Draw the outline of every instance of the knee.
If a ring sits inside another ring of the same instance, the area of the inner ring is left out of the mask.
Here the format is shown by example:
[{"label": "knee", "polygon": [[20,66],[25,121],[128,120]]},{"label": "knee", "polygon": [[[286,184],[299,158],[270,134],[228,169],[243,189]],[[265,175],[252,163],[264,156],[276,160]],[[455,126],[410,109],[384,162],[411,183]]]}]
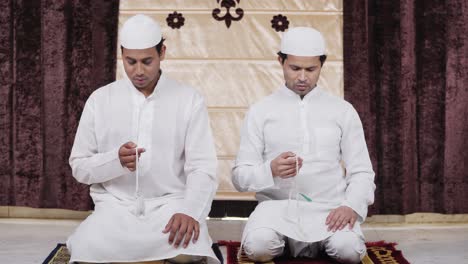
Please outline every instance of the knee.
[{"label": "knee", "polygon": [[254,261],[263,262],[269,261],[273,259],[273,258],[282,254],[284,249],[284,241],[274,230],[267,228],[261,228],[253,231],[248,234],[245,239],[243,245],[244,251],[248,258]]},{"label": "knee", "polygon": [[328,255],[336,260],[341,263],[352,264],[356,263],[360,263],[362,259],[366,253],[366,247],[363,239],[353,232],[344,231],[336,233],[331,237],[327,241],[325,249]]}]

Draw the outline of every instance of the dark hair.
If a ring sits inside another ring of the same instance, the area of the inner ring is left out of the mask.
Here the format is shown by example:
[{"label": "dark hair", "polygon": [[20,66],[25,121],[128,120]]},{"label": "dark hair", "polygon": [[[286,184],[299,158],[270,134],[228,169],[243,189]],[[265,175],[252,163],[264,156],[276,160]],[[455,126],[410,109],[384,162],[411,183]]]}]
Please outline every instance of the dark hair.
[{"label": "dark hair", "polygon": [[[281,63],[284,64],[284,62],[287,58],[287,55],[289,54],[285,54],[280,51],[280,52],[277,53],[278,55],[281,59]],[[325,61],[326,61],[327,55],[322,55],[319,57],[321,64],[322,67]]]},{"label": "dark hair", "polygon": [[161,40],[155,47],[159,55],[161,52],[161,51],[163,44],[165,40],[163,37]]},{"label": "dark hair", "polygon": [[[163,44],[165,40],[163,37],[160,42],[155,46],[155,48],[159,55],[160,55],[162,48],[162,46],[165,44]],[[121,50],[123,53],[123,46],[121,46]]]}]

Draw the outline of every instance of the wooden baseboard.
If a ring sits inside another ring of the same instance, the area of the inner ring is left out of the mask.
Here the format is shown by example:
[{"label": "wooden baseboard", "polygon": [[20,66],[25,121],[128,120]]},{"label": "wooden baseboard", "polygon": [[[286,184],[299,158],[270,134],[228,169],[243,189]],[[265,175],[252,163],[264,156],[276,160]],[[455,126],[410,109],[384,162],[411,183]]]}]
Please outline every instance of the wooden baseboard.
[{"label": "wooden baseboard", "polygon": [[[450,214],[452,215],[433,213],[412,213],[414,214],[400,215],[375,215],[371,216],[366,219],[366,224],[415,224],[460,223],[468,223],[468,214]],[[35,208],[15,206],[0,206],[0,218],[23,218],[46,219],[72,219],[81,220],[86,218],[92,211],[78,211],[61,209]],[[224,216],[221,212],[230,210],[223,208],[228,203],[230,208],[244,208],[246,212],[251,209],[246,207],[251,206],[251,202],[245,201],[225,201],[224,205],[216,200],[214,204],[219,208],[212,210],[217,215],[212,215],[213,218],[220,218]],[[250,203],[244,207],[243,203]]]},{"label": "wooden baseboard", "polygon": [[428,213],[411,213],[413,214],[401,215],[374,215],[367,218],[365,222],[368,224],[394,224],[392,223],[399,224],[403,223],[408,224],[422,224],[445,223],[468,223],[468,214],[450,214]]},{"label": "wooden baseboard", "polygon": [[25,218],[48,219],[85,219],[93,211],[79,211],[62,209],[48,208],[35,208],[16,206],[0,206],[0,218]]}]

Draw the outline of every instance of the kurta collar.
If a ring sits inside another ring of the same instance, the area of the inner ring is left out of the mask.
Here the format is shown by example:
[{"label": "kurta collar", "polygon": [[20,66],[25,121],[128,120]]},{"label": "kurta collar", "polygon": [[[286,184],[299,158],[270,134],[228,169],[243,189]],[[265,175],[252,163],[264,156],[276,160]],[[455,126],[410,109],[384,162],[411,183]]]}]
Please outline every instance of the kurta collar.
[{"label": "kurta collar", "polygon": [[[311,100],[312,98],[317,97],[321,90],[321,87],[317,85],[315,85],[317,86],[313,89],[306,95],[304,97],[302,100],[303,101],[307,102]],[[280,88],[280,90],[281,92],[292,98],[297,98],[295,99],[301,100],[301,99],[300,96],[288,88],[284,85]]]},{"label": "kurta collar", "polygon": [[[165,75],[161,70],[160,72],[160,76],[155,88],[151,94],[146,98],[148,100],[154,98],[164,87],[167,79]],[[138,96],[145,96],[136,88],[128,77],[129,76],[125,76],[126,82],[127,82],[127,86],[133,95]]]}]

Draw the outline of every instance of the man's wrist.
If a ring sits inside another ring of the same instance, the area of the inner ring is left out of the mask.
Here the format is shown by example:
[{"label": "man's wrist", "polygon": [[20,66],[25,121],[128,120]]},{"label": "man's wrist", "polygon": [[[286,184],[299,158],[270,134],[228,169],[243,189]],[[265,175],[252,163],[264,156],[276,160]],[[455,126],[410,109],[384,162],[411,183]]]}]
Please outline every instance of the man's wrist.
[{"label": "man's wrist", "polygon": [[277,176],[274,169],[274,163],[273,165],[274,160],[271,160],[270,163],[270,168],[272,177],[275,178]]}]

